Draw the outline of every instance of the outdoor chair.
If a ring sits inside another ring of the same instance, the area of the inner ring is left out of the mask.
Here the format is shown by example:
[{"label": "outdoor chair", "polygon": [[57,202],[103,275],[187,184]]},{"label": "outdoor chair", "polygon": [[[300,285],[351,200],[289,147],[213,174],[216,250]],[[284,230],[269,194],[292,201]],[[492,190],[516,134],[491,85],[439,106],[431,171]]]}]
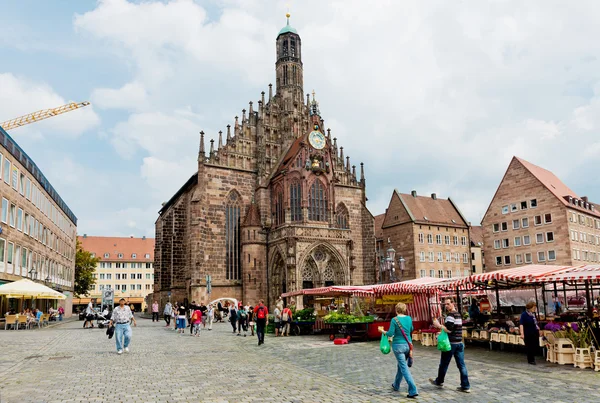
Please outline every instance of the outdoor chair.
[{"label": "outdoor chair", "polygon": [[6,315],[5,318],[5,329],[6,331],[9,326],[12,327],[14,327],[16,330],[17,324],[17,316],[15,315]]},{"label": "outdoor chair", "polygon": [[50,315],[48,314],[43,314],[41,318],[42,325],[44,325],[49,326],[49,319]]},{"label": "outdoor chair", "polygon": [[27,316],[25,315],[19,315],[19,316],[17,319],[17,325],[15,330],[21,327],[26,329],[30,326],[29,325],[27,321]]}]

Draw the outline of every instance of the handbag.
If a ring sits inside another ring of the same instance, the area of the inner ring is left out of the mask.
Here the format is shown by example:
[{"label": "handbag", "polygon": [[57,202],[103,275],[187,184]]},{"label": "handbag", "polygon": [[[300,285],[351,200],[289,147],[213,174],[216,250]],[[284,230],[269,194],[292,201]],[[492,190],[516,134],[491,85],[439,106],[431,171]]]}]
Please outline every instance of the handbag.
[{"label": "handbag", "polygon": [[407,361],[407,363],[408,367],[412,367],[414,361],[413,356],[413,344],[409,341],[403,328],[397,317],[395,317],[396,322],[409,346],[409,357]]}]

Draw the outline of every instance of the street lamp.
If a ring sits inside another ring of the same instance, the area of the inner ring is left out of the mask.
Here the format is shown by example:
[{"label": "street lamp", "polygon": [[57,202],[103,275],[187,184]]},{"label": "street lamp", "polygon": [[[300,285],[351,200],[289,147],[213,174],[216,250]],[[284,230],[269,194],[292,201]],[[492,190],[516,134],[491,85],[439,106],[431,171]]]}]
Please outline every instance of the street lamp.
[{"label": "street lamp", "polygon": [[37,278],[37,270],[36,272],[35,268],[31,268],[33,269],[30,269],[28,273],[29,273],[30,277],[32,280],[36,280]]},{"label": "street lamp", "polygon": [[383,282],[383,273],[386,269],[386,260],[383,252],[380,248],[378,252],[379,266],[379,283],[382,284]]},{"label": "street lamp", "polygon": [[388,237],[388,244],[389,246],[386,252],[387,257],[386,258],[386,263],[387,269],[390,273],[390,279],[393,283],[396,279],[395,278],[395,266],[394,268],[395,256],[396,252],[391,245],[390,240]]},{"label": "street lamp", "polygon": [[399,259],[398,259],[400,271],[400,277],[403,278],[403,274],[405,269],[405,261],[406,261],[401,255]]}]

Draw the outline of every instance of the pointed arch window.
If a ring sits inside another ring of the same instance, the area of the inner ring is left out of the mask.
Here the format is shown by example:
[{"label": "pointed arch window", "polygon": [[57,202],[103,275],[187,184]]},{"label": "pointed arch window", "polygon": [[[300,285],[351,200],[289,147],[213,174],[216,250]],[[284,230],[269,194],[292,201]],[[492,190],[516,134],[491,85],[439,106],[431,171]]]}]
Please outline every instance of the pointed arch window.
[{"label": "pointed arch window", "polygon": [[281,188],[277,188],[275,191],[273,206],[274,217],[275,225],[278,226],[285,222],[285,216],[283,198],[283,192]]},{"label": "pointed arch window", "polygon": [[347,208],[343,204],[339,204],[336,210],[336,222],[337,228],[344,229],[349,229],[349,216]]},{"label": "pointed arch window", "polygon": [[315,180],[312,185],[309,192],[309,220],[316,221],[327,221],[327,200],[326,189],[320,180]]},{"label": "pointed arch window", "polygon": [[283,66],[283,85],[287,85],[288,83],[288,66]]},{"label": "pointed arch window", "polygon": [[284,57],[287,56],[288,56],[288,41],[286,40],[284,40],[282,44],[282,53]]},{"label": "pointed arch window", "polygon": [[290,49],[291,55],[292,57],[296,57],[296,43],[294,39],[291,39],[290,42]]},{"label": "pointed arch window", "polygon": [[290,185],[290,196],[291,218],[292,221],[302,221],[303,218],[302,213],[301,200],[302,202],[302,186],[300,182],[295,182]]},{"label": "pointed arch window", "polygon": [[240,240],[240,202],[238,194],[234,192],[232,192],[227,199],[225,209],[225,217],[226,255],[226,278],[229,280],[239,280],[241,277],[241,264],[240,257],[241,253]]}]

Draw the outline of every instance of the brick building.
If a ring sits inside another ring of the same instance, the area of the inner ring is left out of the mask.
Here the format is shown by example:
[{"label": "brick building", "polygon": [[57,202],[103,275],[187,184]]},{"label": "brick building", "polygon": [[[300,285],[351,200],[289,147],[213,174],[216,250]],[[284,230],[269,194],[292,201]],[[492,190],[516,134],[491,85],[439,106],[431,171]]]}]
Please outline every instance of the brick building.
[{"label": "brick building", "polygon": [[[34,162],[4,130],[0,127],[0,192],[2,201],[0,219],[0,284],[27,278],[44,284],[67,295],[67,300],[58,302],[65,308],[65,314],[70,317],[73,292],[76,244],[76,231],[77,219],[72,212]],[[0,312],[6,312],[11,308],[19,311],[23,309],[22,300],[0,297]],[[56,306],[56,301],[27,301],[45,310],[47,303]]]},{"label": "brick building", "polygon": [[[155,297],[164,303],[169,296],[175,301],[207,301],[222,297],[233,297],[254,304],[260,297],[271,303],[283,292],[332,284],[342,285],[374,283],[375,243],[373,217],[366,207],[365,180],[362,163],[359,174],[325,125],[315,95],[304,98],[301,38],[289,24],[289,16],[288,23],[279,33],[276,40],[276,89],[269,85],[268,93],[262,92],[256,108],[252,102],[225,132],[218,132],[218,141],[211,140],[207,154],[204,132],[200,132],[200,147],[198,157],[198,169],[183,186],[161,209],[156,224],[155,273]],[[210,276],[211,295],[207,295],[207,276]]]},{"label": "brick building", "polygon": [[125,298],[128,304],[133,304],[137,311],[146,308],[146,296],[153,293],[154,275],[153,263],[154,259],[155,240],[151,238],[89,236],[85,234],[78,237],[83,249],[91,253],[100,259],[97,265],[94,275],[96,283],[89,292],[89,297],[74,300],[74,305],[87,305],[91,299],[96,299],[99,304],[102,299],[102,291],[109,289],[114,290],[115,304],[121,298]]},{"label": "brick building", "polygon": [[401,281],[423,277],[452,278],[467,276],[471,271],[471,260],[469,224],[451,199],[439,199],[435,193],[428,197],[418,196],[416,190],[409,194],[401,194],[395,189],[385,214],[375,216],[379,265],[387,249],[391,245],[396,252],[394,265],[395,269],[395,279],[387,277],[384,270],[379,271],[384,275],[378,281],[386,282],[394,280]]},{"label": "brick building", "polygon": [[584,196],[580,197],[551,172],[514,156],[482,220],[484,239],[484,251],[487,261],[487,270],[489,271],[529,264],[575,265],[580,264],[597,263],[600,252],[600,210]]}]

